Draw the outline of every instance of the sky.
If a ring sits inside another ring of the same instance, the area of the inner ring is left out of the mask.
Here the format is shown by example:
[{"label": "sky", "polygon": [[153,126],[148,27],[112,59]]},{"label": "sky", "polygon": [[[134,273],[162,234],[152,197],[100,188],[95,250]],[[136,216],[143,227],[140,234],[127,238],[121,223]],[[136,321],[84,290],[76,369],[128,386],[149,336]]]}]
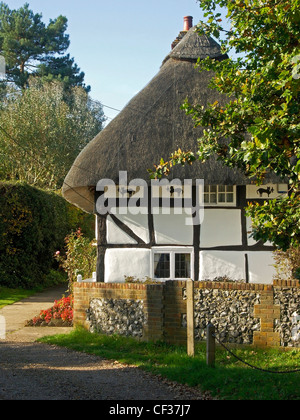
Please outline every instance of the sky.
[{"label": "sky", "polygon": [[[121,110],[141,89],[145,87],[158,72],[163,61],[171,49],[171,44],[183,28],[184,16],[193,16],[195,25],[204,17],[196,0],[84,0],[27,0],[33,13],[42,13],[44,23],[48,24],[50,19],[54,19],[60,15],[66,16],[68,20],[68,28],[66,32],[70,37],[70,46],[67,51],[85,74],[85,83],[91,86],[91,98],[101,102],[109,123],[118,113],[108,107]],[[3,0],[12,9],[18,9],[25,4],[26,0]]]}]

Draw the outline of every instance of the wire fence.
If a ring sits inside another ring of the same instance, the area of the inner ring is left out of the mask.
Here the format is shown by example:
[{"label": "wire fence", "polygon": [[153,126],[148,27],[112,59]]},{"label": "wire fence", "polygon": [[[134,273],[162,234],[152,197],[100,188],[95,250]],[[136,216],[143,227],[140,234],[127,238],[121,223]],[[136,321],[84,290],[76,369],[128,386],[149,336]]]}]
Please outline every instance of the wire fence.
[{"label": "wire fence", "polygon": [[276,371],[278,370],[272,370],[261,368],[247,362],[238,356],[223,343],[219,338],[216,333],[212,332],[209,332],[212,330],[207,329],[207,337],[210,333],[213,338],[217,340],[218,343],[231,355],[242,363],[253,369],[264,372],[268,373],[277,374],[285,374],[296,373],[300,372],[300,369],[288,370]]}]

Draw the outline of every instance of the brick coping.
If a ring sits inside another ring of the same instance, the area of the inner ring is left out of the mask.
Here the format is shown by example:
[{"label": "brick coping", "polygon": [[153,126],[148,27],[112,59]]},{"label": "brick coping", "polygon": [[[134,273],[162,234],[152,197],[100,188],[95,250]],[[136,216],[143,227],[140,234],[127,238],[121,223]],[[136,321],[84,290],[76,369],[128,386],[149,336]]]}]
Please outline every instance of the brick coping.
[{"label": "brick coping", "polygon": [[[293,287],[297,288],[300,287],[300,280],[274,280],[272,284],[261,284],[251,283],[231,282],[207,281],[194,281],[194,288],[199,289],[203,289],[207,288],[211,289],[232,290],[242,290],[265,291],[270,291],[274,290],[274,287]],[[164,286],[171,286],[186,287],[186,281],[178,280],[172,280],[164,282],[153,284],[126,283],[122,282],[118,283],[74,283],[74,287],[86,289],[124,289],[139,290],[160,289]]]}]

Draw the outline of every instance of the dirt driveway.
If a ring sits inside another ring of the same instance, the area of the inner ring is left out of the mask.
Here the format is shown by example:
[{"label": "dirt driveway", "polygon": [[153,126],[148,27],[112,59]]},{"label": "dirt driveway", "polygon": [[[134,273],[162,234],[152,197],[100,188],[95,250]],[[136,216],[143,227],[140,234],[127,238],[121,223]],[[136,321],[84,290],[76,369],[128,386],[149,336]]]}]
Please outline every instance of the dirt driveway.
[{"label": "dirt driveway", "polygon": [[0,347],[0,400],[131,400],[179,400],[208,399],[200,393],[178,385],[166,382],[152,375],[147,374],[136,368],[105,360],[98,357],[38,343],[1,342]]},{"label": "dirt driveway", "polygon": [[69,328],[44,328],[24,327],[25,321],[39,313],[41,309],[47,309],[53,304],[54,300],[61,297],[61,290],[53,289],[0,310],[0,315],[6,319],[7,332],[5,340],[0,340],[0,400],[153,400],[158,401],[181,400],[206,400],[211,398],[207,395],[190,388],[166,381],[161,378],[146,373],[135,367],[123,365],[117,362],[108,361],[101,358],[57,347],[35,342],[36,338],[46,335],[69,332]]}]

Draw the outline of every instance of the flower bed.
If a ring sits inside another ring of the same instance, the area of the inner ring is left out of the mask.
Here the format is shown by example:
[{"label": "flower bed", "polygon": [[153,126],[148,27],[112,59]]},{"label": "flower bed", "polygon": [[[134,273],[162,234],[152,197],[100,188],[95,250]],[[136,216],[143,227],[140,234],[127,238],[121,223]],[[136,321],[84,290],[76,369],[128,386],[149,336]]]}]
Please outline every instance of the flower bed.
[{"label": "flower bed", "polygon": [[73,325],[73,295],[54,301],[54,305],[50,308],[46,310],[42,310],[39,315],[28,321],[26,325],[29,326],[60,326],[67,327]]}]

